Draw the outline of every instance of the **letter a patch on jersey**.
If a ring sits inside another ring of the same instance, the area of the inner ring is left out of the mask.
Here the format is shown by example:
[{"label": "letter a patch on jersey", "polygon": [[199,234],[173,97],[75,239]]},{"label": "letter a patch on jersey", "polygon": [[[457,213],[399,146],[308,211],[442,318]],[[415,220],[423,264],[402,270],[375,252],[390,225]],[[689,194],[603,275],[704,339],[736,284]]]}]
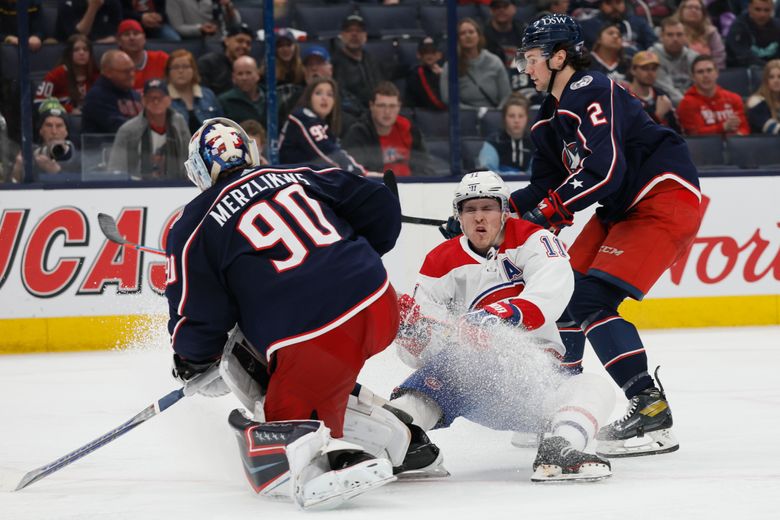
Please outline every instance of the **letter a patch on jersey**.
[{"label": "letter a patch on jersey", "polygon": [[508,259],[509,258],[504,258],[502,262],[503,268],[506,276],[509,281],[514,281],[522,279],[523,271]]}]

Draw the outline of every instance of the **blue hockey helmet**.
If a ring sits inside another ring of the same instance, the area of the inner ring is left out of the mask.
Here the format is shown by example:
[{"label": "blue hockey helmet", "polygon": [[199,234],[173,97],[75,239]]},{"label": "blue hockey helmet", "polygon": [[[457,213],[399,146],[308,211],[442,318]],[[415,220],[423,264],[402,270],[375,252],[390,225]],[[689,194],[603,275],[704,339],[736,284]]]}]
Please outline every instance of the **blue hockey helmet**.
[{"label": "blue hockey helmet", "polygon": [[218,117],[205,120],[201,127],[194,133],[189,143],[188,154],[185,166],[189,179],[203,191],[207,189],[214,184],[221,173],[234,170],[254,167],[259,165],[259,154],[256,144],[236,122],[226,118]]},{"label": "blue hockey helmet", "polygon": [[565,49],[570,56],[581,56],[584,49],[584,37],[580,26],[577,21],[567,15],[553,14],[544,16],[534,21],[525,29],[520,46],[517,51],[516,60],[516,66],[519,72],[524,72],[526,63],[525,52],[537,48],[541,50],[543,56],[549,58],[557,50]]}]

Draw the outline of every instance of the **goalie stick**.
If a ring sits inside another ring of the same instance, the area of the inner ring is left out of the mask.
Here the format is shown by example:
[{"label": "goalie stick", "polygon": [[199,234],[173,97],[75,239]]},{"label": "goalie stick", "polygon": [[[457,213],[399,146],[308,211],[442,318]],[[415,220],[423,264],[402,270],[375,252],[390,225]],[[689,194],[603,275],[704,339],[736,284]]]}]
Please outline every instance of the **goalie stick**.
[{"label": "goalie stick", "polygon": [[219,377],[219,365],[214,365],[206,371],[190,379],[183,387],[173,391],[164,396],[144,409],[129,420],[98,438],[48,464],[41,466],[26,473],[20,481],[14,491],[18,491],[80,459],[128,432],[146,421],[159,414],[186,396],[193,395],[206,385]]},{"label": "goalie stick", "polygon": [[[400,220],[404,223],[418,224],[422,225],[439,226],[446,224],[447,220],[442,220],[419,217],[414,217],[402,215]],[[383,182],[392,193],[400,200],[396,178],[394,172],[391,170],[386,170],[383,175]]]},{"label": "goalie stick", "polygon": [[129,248],[160,255],[165,256],[165,252],[161,249],[153,248],[134,243],[126,240],[119,232],[116,222],[112,216],[102,213],[98,213],[98,220],[100,228],[106,238],[111,241]]}]

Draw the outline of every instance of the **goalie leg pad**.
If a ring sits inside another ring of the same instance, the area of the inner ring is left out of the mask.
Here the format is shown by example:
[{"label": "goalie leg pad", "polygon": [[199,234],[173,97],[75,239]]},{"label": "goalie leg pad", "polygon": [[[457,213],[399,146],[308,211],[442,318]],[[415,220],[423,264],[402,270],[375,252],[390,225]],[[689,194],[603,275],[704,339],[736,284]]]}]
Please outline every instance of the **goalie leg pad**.
[{"label": "goalie leg pad", "polygon": [[256,352],[243,335],[243,334],[237,325],[231,332],[225,346],[220,364],[220,377],[246,409],[254,412],[254,419],[259,422],[264,422],[263,409],[263,400],[268,386],[269,378],[265,361],[254,352]]},{"label": "goalie leg pad", "polygon": [[367,452],[376,457],[386,457],[396,466],[402,464],[406,455],[411,439],[411,433],[407,425],[390,411],[382,407],[361,401],[357,397],[350,395],[348,401],[344,424],[344,440],[357,444]]}]

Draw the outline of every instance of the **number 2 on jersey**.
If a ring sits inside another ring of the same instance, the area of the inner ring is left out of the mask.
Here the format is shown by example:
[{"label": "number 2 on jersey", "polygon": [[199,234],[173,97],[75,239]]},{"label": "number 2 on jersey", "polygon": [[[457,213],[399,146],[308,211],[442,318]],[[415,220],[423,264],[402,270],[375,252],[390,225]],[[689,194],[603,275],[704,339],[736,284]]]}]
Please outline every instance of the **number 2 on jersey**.
[{"label": "number 2 on jersey", "polygon": [[605,117],[603,117],[603,110],[601,106],[598,102],[593,102],[587,107],[587,111],[590,117],[591,122],[593,126],[597,126],[608,123]]},{"label": "number 2 on jersey", "polygon": [[[269,249],[281,242],[290,253],[288,257],[282,260],[270,260],[276,270],[280,272],[295,268],[305,260],[309,251],[296,233],[268,201],[263,200],[252,205],[240,218],[237,229],[252,245],[257,250]],[[324,215],[319,202],[309,197],[300,184],[293,184],[282,190],[273,197],[274,201],[285,209],[288,214],[309,237],[316,246],[325,246],[336,242],[342,238],[335,228]],[[316,224],[303,209],[299,201],[303,202],[316,216]],[[262,219],[268,229],[265,234],[255,223],[258,218]]]}]

